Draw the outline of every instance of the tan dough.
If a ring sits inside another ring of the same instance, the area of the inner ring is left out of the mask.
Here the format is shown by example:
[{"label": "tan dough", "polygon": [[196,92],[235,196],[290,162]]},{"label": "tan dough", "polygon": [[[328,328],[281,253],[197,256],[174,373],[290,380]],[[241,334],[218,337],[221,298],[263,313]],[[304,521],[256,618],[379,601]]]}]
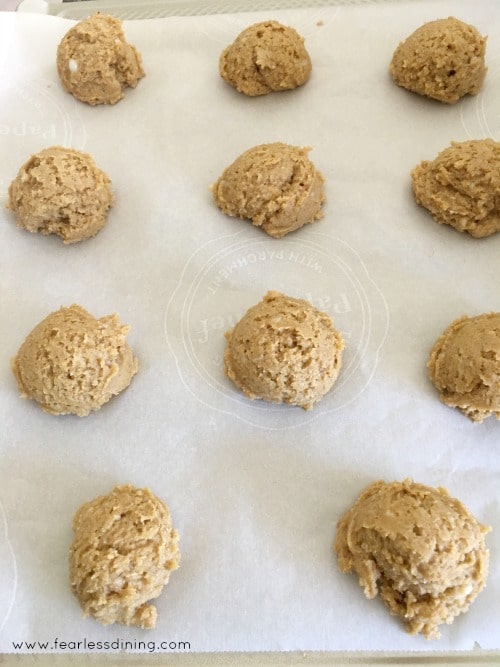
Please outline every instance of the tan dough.
[{"label": "tan dough", "polygon": [[78,304],[51,313],[30,332],[11,364],[22,397],[35,400],[45,412],[56,415],[71,414],[86,416],[92,411],[98,410],[108,401],[127,387],[138,368],[138,363],[125,339],[130,327],[121,324],[116,314],[96,319]]},{"label": "tan dough", "polygon": [[130,485],[115,487],[112,492],[82,505],[77,511],[73,520],[74,540],[70,550],[70,580],[72,591],[79,601],[85,616],[91,616],[105,625],[116,623],[137,626],[144,629],[155,628],[157,613],[156,607],[148,602],[160,595],[164,586],[168,583],[171,572],[179,567],[178,532],[173,528],[169,508],[148,489],[137,489]]},{"label": "tan dough", "polygon": [[500,313],[489,313],[470,318],[464,316],[452,322],[435,343],[427,364],[430,378],[439,392],[441,401],[451,407],[457,408],[474,422],[480,422],[491,415],[500,420]]},{"label": "tan dough", "polygon": [[302,85],[309,80],[311,69],[311,61],[304,44],[304,40],[293,28],[285,26],[276,21],[266,21],[249,26],[222,52],[219,62],[219,71],[222,78],[240,92],[250,96],[264,95],[274,91],[293,89]]},{"label": "tan dough", "polygon": [[67,244],[83,241],[95,235],[106,223],[108,210],[114,202],[110,179],[97,167],[89,154],[72,149],[55,146],[47,148],[32,156],[21,168],[9,188],[8,208],[15,212],[18,227],[34,233],[39,232],[45,235],[56,234]]},{"label": "tan dough", "polygon": [[356,574],[367,598],[372,599],[379,594],[392,614],[400,617],[410,634],[422,633],[427,638],[439,638],[438,626],[443,623],[451,624],[455,617],[466,610],[485,585],[488,571],[489,553],[485,545],[485,534],[491,529],[478,523],[463,504],[451,497],[445,489],[428,487],[406,479],[402,483],[378,481],[368,486],[338,523],[334,548],[341,571]]},{"label": "tan dough", "polygon": [[135,88],[138,82],[144,75],[141,58],[136,48],[126,42],[122,27],[122,22],[118,19],[98,12],[74,25],[66,34],[58,46],[57,55],[57,69],[62,86],[77,99],[90,105],[115,104],[123,98],[126,86]]},{"label": "tan dough", "polygon": [[244,152],[226,169],[212,188],[216,203],[223,212],[230,216],[251,220],[253,224],[262,228],[266,233],[275,238],[280,238],[287,234],[319,219],[323,216],[322,205],[326,200],[323,187],[324,180],[308,157],[309,148],[302,148],[278,142],[259,145]]},{"label": "tan dough", "polygon": [[249,309],[233,329],[226,333],[227,342],[224,355],[225,373],[249,399],[262,399],[270,402],[296,405],[308,410],[330,390],[337,379],[341,365],[344,342],[329,316],[315,308],[305,300],[290,297],[270,290],[261,302]]},{"label": "tan dough", "polygon": [[452,105],[466,94],[476,95],[481,88],[487,69],[485,65],[485,53],[486,41],[474,27],[452,17],[425,23],[400,44],[394,52],[390,66],[391,75],[397,84],[411,91]]},{"label": "tan dough", "polygon": [[452,142],[451,146],[442,151],[432,162],[424,161],[411,172],[414,193],[417,203],[428,209],[436,221],[441,224],[447,224],[462,232],[466,232],[477,238],[488,236],[500,230],[500,143],[489,139],[460,142]]}]

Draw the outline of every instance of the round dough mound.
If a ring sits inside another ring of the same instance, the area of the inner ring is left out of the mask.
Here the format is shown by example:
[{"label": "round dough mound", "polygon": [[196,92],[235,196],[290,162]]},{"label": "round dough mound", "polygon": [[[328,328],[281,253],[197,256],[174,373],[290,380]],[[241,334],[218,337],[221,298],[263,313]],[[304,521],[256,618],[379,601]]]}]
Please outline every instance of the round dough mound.
[{"label": "round dough mound", "polygon": [[262,399],[270,402],[297,405],[309,411],[331,389],[337,378],[341,365],[344,342],[329,316],[315,308],[305,300],[285,296],[279,292],[269,291],[261,302],[249,309],[233,329],[226,333],[227,342],[224,355],[225,373],[249,399]]},{"label": "round dough mound", "polygon": [[18,227],[34,233],[39,232],[45,235],[55,234],[61,237],[66,244],[78,242],[94,236],[106,223],[107,212],[114,202],[110,179],[95,164],[91,156],[83,152],[58,146],[45,149],[29,158],[10,185],[8,206],[16,215]]},{"label": "round dough mound", "polygon": [[488,236],[500,230],[500,144],[490,139],[452,142],[451,146],[442,151],[432,162],[424,161],[411,172],[414,195],[417,203],[428,209],[437,223],[450,225],[460,232],[467,232],[475,238]]},{"label": "round dough mound", "polygon": [[310,76],[312,62],[304,45],[304,40],[293,28],[285,26],[276,21],[267,21],[249,26],[222,52],[219,62],[219,71],[222,78],[240,92],[250,96],[264,95],[271,92],[293,89],[306,83]]},{"label": "round dough mound", "polygon": [[75,25],[66,33],[58,47],[57,54],[57,69],[63,88],[77,99],[90,105],[115,104],[123,98],[126,86],[135,88],[140,78],[144,76],[140,53],[126,42],[122,27],[122,22],[118,19],[98,12]]},{"label": "round dough mound", "polygon": [[130,327],[121,324],[116,314],[96,319],[78,304],[51,313],[30,332],[12,362],[12,368],[22,397],[34,399],[45,412],[56,415],[71,414],[86,416],[92,411],[98,410],[108,401],[127,387],[138,368],[138,363],[125,339]]},{"label": "round dough mound", "polygon": [[456,407],[474,422],[479,422],[493,414],[500,420],[500,313],[489,313],[470,318],[464,316],[452,322],[439,338],[432,349],[427,365],[430,378],[439,392],[441,401],[451,407]]},{"label": "round dough mound", "polygon": [[421,633],[428,638],[439,638],[438,626],[443,623],[451,624],[455,617],[466,610],[485,585],[488,569],[489,553],[485,545],[485,534],[491,529],[478,523],[463,504],[451,497],[445,489],[427,487],[407,479],[400,483],[378,481],[368,486],[339,522],[334,546],[341,571],[356,574],[367,598],[372,599],[379,593],[391,613],[401,618],[410,634]]},{"label": "round dough mound", "polygon": [[448,104],[453,104],[466,94],[476,95],[481,88],[486,72],[484,59],[485,55],[486,39],[481,36],[476,28],[452,17],[425,23],[400,44],[394,52],[390,66],[390,72],[396,84],[421,95],[429,97]]},{"label": "round dough mound", "polygon": [[254,225],[261,227],[267,234],[275,238],[279,238],[321,218],[323,214],[321,207],[326,200],[323,187],[324,180],[308,157],[309,148],[302,148],[278,142],[259,145],[244,152],[227,168],[212,188],[215,200],[220,209],[229,216],[250,219]]},{"label": "round dough mound", "polygon": [[157,613],[156,606],[147,603],[160,595],[170,576],[171,571],[179,567],[178,535],[172,524],[169,508],[148,489],[137,489],[130,485],[115,487],[112,492],[82,505],[77,511],[73,520],[74,540],[70,550],[70,579],[72,590],[79,601],[85,616],[92,616],[104,625],[118,623],[137,626],[144,629],[155,628]]}]

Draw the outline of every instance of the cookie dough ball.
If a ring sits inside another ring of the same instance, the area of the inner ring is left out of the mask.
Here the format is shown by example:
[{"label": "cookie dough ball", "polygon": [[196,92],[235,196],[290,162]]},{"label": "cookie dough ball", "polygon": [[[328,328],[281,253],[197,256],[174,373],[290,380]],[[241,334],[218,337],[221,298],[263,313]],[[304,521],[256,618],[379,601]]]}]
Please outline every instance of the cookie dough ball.
[{"label": "cookie dough ball", "polygon": [[136,48],[126,43],[121,20],[98,12],[75,25],[64,36],[57,49],[57,69],[63,88],[77,99],[90,105],[115,104],[123,98],[126,86],[135,88],[138,82],[144,75],[141,58]]},{"label": "cookie dough ball", "polygon": [[121,324],[116,314],[96,319],[78,304],[51,313],[35,327],[27,337],[12,362],[12,367],[22,398],[34,399],[45,412],[56,415],[71,414],[86,416],[92,411],[98,410],[108,401],[127,387],[138,368],[138,363],[125,339],[130,327]]},{"label": "cookie dough ball", "polygon": [[66,245],[91,238],[103,227],[107,219],[107,212],[114,202],[110,179],[98,168],[89,154],[72,149],[55,146],[47,148],[32,156],[21,168],[9,188],[8,208],[16,214],[17,226],[34,233],[39,232],[45,235],[55,234],[61,237]]},{"label": "cookie dough ball", "polygon": [[148,602],[160,595],[164,586],[168,583],[171,572],[179,567],[178,532],[173,528],[169,508],[148,489],[137,489],[130,485],[115,487],[110,493],[82,505],[77,511],[73,520],[74,540],[70,550],[70,579],[71,587],[81,606],[85,616],[92,616],[104,625],[118,623],[147,629],[155,627],[157,615],[156,607]]},{"label": "cookie dough ball", "polygon": [[368,486],[339,522],[334,546],[341,571],[356,574],[367,598],[372,599],[379,594],[391,613],[401,618],[410,634],[422,633],[427,638],[439,637],[439,624],[452,623],[455,617],[466,610],[483,588],[487,577],[489,553],[485,545],[485,534],[491,529],[480,524],[460,501],[451,497],[445,489],[428,487],[406,479],[402,483],[378,481]]},{"label": "cookie dough ball", "polygon": [[254,147],[244,152],[227,168],[212,188],[215,200],[220,209],[230,216],[251,220],[253,224],[262,228],[266,233],[275,238],[281,238],[287,234],[319,219],[323,216],[322,205],[326,200],[323,186],[325,181],[308,157],[309,148],[302,148],[278,142]]},{"label": "cookie dough ball", "polygon": [[414,195],[417,203],[429,210],[436,222],[449,225],[461,232],[466,232],[476,238],[488,236],[500,230],[500,143],[489,139],[454,142],[432,161],[424,161],[413,170],[411,174]]},{"label": "cookie dough ball", "polygon": [[222,78],[240,92],[250,96],[264,95],[274,91],[293,89],[306,83],[310,76],[312,62],[304,45],[304,40],[293,28],[285,26],[276,21],[266,21],[249,26],[222,52],[219,62],[219,71]]},{"label": "cookie dough ball", "polygon": [[452,322],[439,338],[432,349],[427,365],[429,376],[439,393],[441,401],[450,407],[457,408],[474,422],[480,422],[491,415],[500,420],[500,313],[489,313],[470,318],[464,316]]},{"label": "cookie dough ball", "polygon": [[249,309],[233,329],[226,333],[227,342],[224,355],[225,373],[248,398],[295,405],[310,410],[332,387],[338,376],[341,365],[344,343],[341,335],[335,328],[332,320],[327,314],[318,310],[305,300],[289,297],[277,292],[271,291],[266,294],[261,302]]},{"label": "cookie dough ball", "polygon": [[394,52],[390,66],[390,72],[396,84],[413,92],[435,99],[444,103],[453,104],[466,94],[476,95],[481,88],[487,69],[485,65],[485,55],[486,39],[481,36],[476,28],[452,17],[425,23],[400,44]]}]

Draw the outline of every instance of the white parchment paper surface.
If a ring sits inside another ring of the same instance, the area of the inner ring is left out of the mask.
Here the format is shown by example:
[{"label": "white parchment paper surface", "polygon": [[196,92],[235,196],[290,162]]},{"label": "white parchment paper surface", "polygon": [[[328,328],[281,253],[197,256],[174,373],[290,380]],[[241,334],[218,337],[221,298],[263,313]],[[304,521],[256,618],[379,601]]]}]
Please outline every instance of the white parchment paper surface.
[{"label": "white parchment paper surface", "polygon": [[[500,136],[500,9],[496,0],[449,2],[439,0],[125,22],[125,34],[142,54],[147,76],[116,106],[92,108],[73,99],[60,86],[54,64],[57,45],[72,23],[62,18],[0,14],[0,328],[1,477],[0,482],[0,652],[16,651],[13,642],[47,642],[50,651],[57,641],[189,643],[192,651],[255,650],[411,650],[499,649],[500,600],[500,424],[492,418],[478,426],[440,403],[425,371],[431,345],[454,318],[500,310],[500,235],[478,241],[437,224],[413,200],[408,173],[420,160],[431,159],[451,141]],[[434,641],[409,636],[378,600],[367,601],[354,576],[340,574],[331,549],[337,521],[366,485],[378,479],[399,480],[409,476],[425,485],[444,486],[492,530],[487,539],[491,554],[489,583],[470,609]],[[121,483],[148,486],[169,505],[180,536],[182,564],[157,602],[159,618],[155,631],[102,626],[84,618],[68,584],[67,554],[72,537],[71,518],[79,505]],[[331,315],[347,341],[343,370],[335,389],[312,411],[247,401],[224,376],[221,362],[225,332],[270,288],[308,299]],[[33,402],[20,400],[9,364],[28,332],[49,312],[77,302],[98,317],[115,312],[132,327],[129,336],[141,369],[127,391],[87,418],[46,416]],[[248,147],[275,140],[313,148],[309,155],[326,179],[325,219],[279,241],[247,223],[226,217],[214,205],[209,188],[225,167]],[[59,239],[19,231],[6,205],[8,185],[29,155],[55,143],[86,150],[112,179],[116,200],[107,225],[93,240],[66,248]],[[387,67],[396,45],[423,22],[453,14],[488,35],[488,73],[482,93],[449,107],[408,93],[392,84]],[[274,17],[303,34],[314,66],[311,81],[296,91],[251,99],[238,94],[218,77],[218,55],[247,24]]]}]

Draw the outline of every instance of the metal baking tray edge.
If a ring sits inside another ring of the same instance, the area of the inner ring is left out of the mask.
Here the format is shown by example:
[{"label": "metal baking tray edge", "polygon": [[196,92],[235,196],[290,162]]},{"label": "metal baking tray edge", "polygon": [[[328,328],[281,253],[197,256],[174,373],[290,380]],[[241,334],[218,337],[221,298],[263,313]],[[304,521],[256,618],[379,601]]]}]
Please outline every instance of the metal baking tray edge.
[{"label": "metal baking tray edge", "polygon": [[199,0],[147,0],[143,2],[136,0],[22,0],[18,6],[16,11],[51,15],[78,20],[85,18],[97,11],[110,14],[124,20],[159,18],[171,16],[190,16],[214,14],[236,13],[272,10],[330,6],[350,4],[371,4],[384,2],[387,0],[207,0],[203,3]]}]

